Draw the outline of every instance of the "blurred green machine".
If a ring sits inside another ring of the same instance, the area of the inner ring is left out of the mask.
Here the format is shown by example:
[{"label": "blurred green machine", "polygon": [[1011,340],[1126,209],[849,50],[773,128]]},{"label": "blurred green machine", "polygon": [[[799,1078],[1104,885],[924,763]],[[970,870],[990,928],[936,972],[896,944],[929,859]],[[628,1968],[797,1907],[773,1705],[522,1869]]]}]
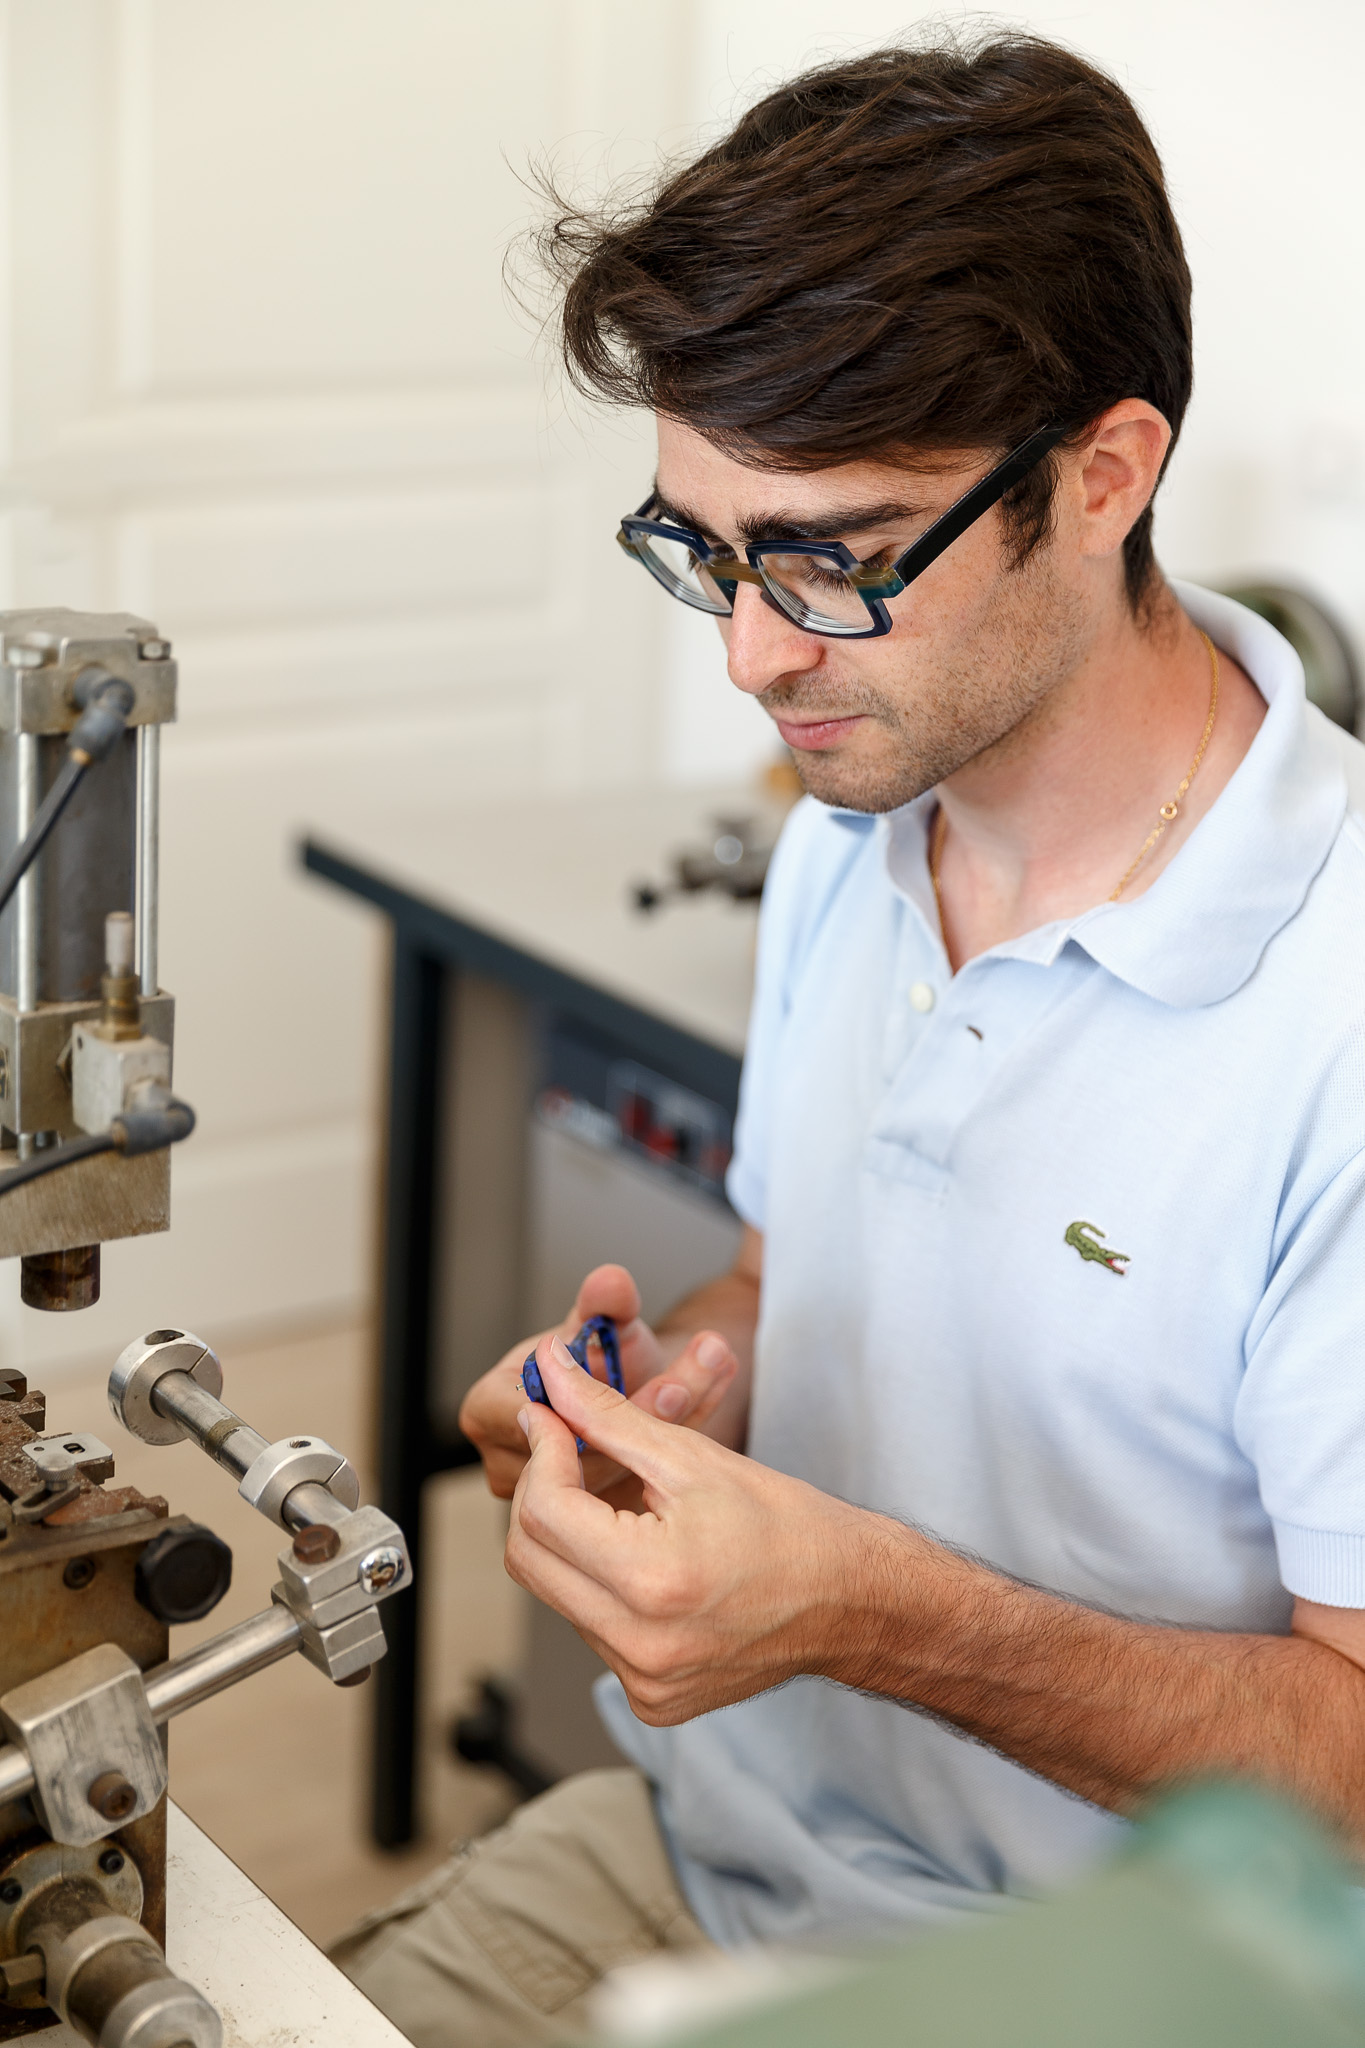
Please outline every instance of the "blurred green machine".
[{"label": "blurred green machine", "polygon": [[1304,664],[1307,695],[1334,722],[1359,736],[1362,706],[1359,667],[1350,637],[1321,600],[1296,586],[1270,580],[1248,580],[1220,585],[1222,592],[1263,617],[1287,639]]},{"label": "blurred green machine", "polygon": [[1365,2042],[1365,1903],[1316,1830],[1295,1812],[1247,1788],[1212,1786],[1173,1796],[1137,1831],[1134,1848],[1088,1883],[1050,1903],[1023,1906],[984,1927],[938,1934],[841,1970],[819,1985],[703,2027],[667,2032],[669,2042],[692,2048],[1360,2048]]}]

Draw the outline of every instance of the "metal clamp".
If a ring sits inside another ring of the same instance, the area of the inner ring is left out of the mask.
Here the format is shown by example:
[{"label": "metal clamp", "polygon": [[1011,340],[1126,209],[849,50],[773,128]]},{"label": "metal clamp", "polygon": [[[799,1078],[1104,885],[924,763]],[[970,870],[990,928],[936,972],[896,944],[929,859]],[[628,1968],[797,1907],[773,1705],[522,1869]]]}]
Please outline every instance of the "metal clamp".
[{"label": "metal clamp", "polygon": [[102,1901],[106,1912],[138,1921],[144,1906],[144,1889],[138,1866],[132,1857],[121,1853],[112,1856],[98,1842],[77,1848],[42,1839],[5,1864],[6,1886],[18,1896],[0,1900],[0,1955],[9,1956],[17,1952],[24,1922],[34,1922],[42,1914],[45,1896],[56,1887],[76,1882],[90,1887]]},{"label": "metal clamp", "polygon": [[76,1976],[95,1956],[116,1945],[133,1944],[161,1953],[154,1936],[138,1922],[125,1916],[109,1914],[86,1919],[69,1932],[54,1939],[42,1926],[35,1929],[36,1939],[43,1952],[46,1968],[46,1994],[48,2002],[66,2023],[70,2023],[67,1995]]},{"label": "metal clamp", "polygon": [[81,1471],[96,1482],[113,1476],[114,1460],[112,1449],[91,1432],[63,1432],[42,1437],[23,1445],[23,1452],[52,1490]]},{"label": "metal clamp", "polygon": [[137,1339],[125,1347],[116,1362],[109,1380],[108,1397],[114,1417],[137,1438],[151,1445],[164,1446],[184,1440],[189,1433],[175,1418],[163,1414],[153,1407],[152,1394],[159,1380],[170,1372],[183,1372],[216,1399],[221,1394],[223,1379],[221,1364],[212,1349],[190,1333],[177,1330],[159,1330]]},{"label": "metal clamp", "polygon": [[282,1528],[286,1526],[282,1511],[287,1496],[299,1485],[310,1482],[321,1483],[345,1509],[356,1510],[359,1500],[359,1480],[346,1457],[318,1436],[300,1436],[273,1442],[257,1456],[241,1478],[238,1490],[244,1500]]},{"label": "metal clamp", "polygon": [[[410,1582],[411,1570],[402,1530],[377,1507],[367,1506],[349,1515],[341,1528],[303,1532],[279,1557],[281,1581],[272,1591],[276,1603],[287,1606],[300,1622],[302,1653],[336,1684],[373,1664],[385,1652],[384,1634],[374,1607]],[[315,1535],[322,1538],[312,1556],[304,1538]]]},{"label": "metal clamp", "polygon": [[101,1839],[155,1807],[167,1789],[167,1771],[161,1743],[138,1666],[113,1644],[101,1644],[0,1696],[0,1720],[9,1738],[24,1750],[34,1778],[34,1798],[43,1826],[56,1842],[80,1847]]},{"label": "metal clamp", "polygon": [[223,2033],[220,2016],[196,1988],[168,1972],[127,1992],[109,2011],[99,2034],[99,2048],[161,2048],[174,2042],[176,2048],[221,2048]]},{"label": "metal clamp", "polygon": [[[32,1940],[41,1949],[47,1969],[44,1996],[64,2021],[104,2048],[207,2048],[221,2048],[222,2026],[218,2014],[198,1990],[175,1976],[166,1963],[160,1945],[145,1927],[120,1915],[96,1915],[63,1932],[63,1921],[31,1927]],[[93,1987],[83,1978],[88,1966],[99,1957],[107,1958]],[[73,2005],[81,2007],[78,2019],[73,2013]]]}]

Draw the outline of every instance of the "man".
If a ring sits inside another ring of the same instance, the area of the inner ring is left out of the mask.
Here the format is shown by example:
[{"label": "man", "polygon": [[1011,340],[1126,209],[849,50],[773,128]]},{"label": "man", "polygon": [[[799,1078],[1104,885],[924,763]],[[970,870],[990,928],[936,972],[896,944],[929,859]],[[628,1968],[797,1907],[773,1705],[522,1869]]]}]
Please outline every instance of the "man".
[{"label": "man", "polygon": [[[1151,554],[1151,505],[1191,390],[1188,276],[1152,142],[1119,88],[1065,50],[1018,36],[978,46],[889,51],[795,80],[632,215],[558,222],[548,246],[565,271],[564,347],[581,383],[658,415],[656,484],[620,538],[674,596],[717,615],[733,680],[771,714],[810,791],[781,841],[763,906],[757,985],[730,1195],[748,1230],[736,1269],[646,1330],[629,1274],[602,1267],[536,1355],[552,1408],[527,1403],[518,1346],[471,1392],[463,1420],[511,1514],[508,1570],[573,1621],[616,1672],[602,1710],[634,1770],[571,1781],[357,1939],[349,1967],[419,2042],[552,2040],[582,2024],[584,1992],[604,1967],[655,1946],[810,1941],[941,1924],[1046,1892],[1113,1848],[1130,1813],[1166,1781],[1237,1770],[1279,1786],[1365,1846],[1365,1405],[1358,1278],[1365,1241],[1365,836],[1347,797],[1359,750],[1306,706],[1298,662],[1271,629],[1223,599],[1166,585]],[[580,1372],[561,1340],[596,1312],[622,1319],[629,1399]]]}]

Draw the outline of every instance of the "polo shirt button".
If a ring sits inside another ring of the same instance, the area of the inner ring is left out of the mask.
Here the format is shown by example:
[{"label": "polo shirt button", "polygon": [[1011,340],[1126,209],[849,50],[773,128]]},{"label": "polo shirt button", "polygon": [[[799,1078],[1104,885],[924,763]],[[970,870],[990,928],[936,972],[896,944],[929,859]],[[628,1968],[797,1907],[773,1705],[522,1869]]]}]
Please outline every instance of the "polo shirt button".
[{"label": "polo shirt button", "polygon": [[921,1014],[927,1014],[933,1009],[936,1000],[935,991],[931,985],[920,980],[911,986],[909,997],[912,1007]]}]

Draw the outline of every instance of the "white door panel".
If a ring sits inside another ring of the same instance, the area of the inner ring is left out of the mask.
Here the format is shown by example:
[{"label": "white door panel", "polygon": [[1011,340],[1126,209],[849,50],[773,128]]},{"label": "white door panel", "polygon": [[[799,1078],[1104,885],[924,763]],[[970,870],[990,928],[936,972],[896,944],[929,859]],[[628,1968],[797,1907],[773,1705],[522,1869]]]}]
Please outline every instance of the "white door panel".
[{"label": "white door panel", "polygon": [[[182,714],[164,749],[162,975],[180,1001],[176,1079],[202,1120],[175,1173],[174,1230],[166,1242],[110,1249],[105,1262],[109,1314],[238,1324],[356,1307],[372,1285],[374,1139],[381,1078],[382,948],[369,918],[298,872],[294,846],[308,826],[341,828],[369,801],[458,805],[464,793],[610,785],[657,771],[661,613],[643,579],[615,573],[614,519],[642,495],[651,464],[645,435],[629,423],[591,438],[565,419],[526,318],[509,308],[500,271],[505,242],[533,205],[520,180],[531,158],[557,146],[573,174],[603,156],[626,172],[687,120],[689,9],[627,7],[618,0],[526,0],[514,10],[447,0],[0,0],[1,198],[7,229],[0,293],[0,602],[143,610],[176,643]],[[61,1320],[18,1311],[16,1274],[4,1271],[11,1348],[48,1361],[108,1344],[105,1309]]]}]

